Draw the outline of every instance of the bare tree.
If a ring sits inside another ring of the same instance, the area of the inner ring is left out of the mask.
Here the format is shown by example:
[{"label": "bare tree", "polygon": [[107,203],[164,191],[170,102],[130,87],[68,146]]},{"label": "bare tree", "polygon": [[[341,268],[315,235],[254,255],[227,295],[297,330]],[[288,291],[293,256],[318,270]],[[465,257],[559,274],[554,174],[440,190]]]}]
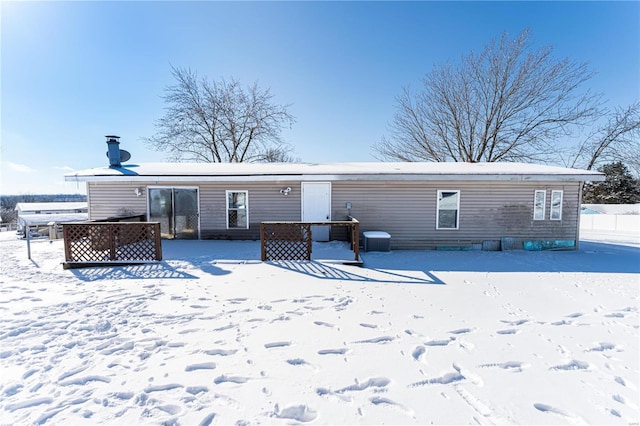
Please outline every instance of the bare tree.
[{"label": "bare tree", "polygon": [[414,94],[408,87],[397,98],[397,110],[389,127],[390,135],[373,147],[380,159],[406,161],[461,161],[465,162],[528,161],[543,161],[556,152],[555,142],[558,137],[570,134],[575,127],[585,124],[599,112],[599,97],[582,90],[582,85],[593,76],[584,63],[577,63],[568,59],[554,60],[551,47],[533,48],[530,44],[528,30],[524,30],[514,41],[505,33],[495,39],[478,54],[472,52],[456,64],[448,63],[434,66],[433,70],[425,76],[421,90]]},{"label": "bare tree", "polygon": [[620,107],[608,113],[606,121],[595,129],[577,148],[570,165],[572,167],[581,167],[590,170],[598,164],[620,162],[626,163],[634,171],[636,175],[640,176],[640,102],[637,101],[625,108]]},{"label": "bare tree", "polygon": [[265,90],[260,89],[256,82],[245,90],[237,80],[210,82],[206,79],[199,79],[195,71],[172,67],[172,73],[177,83],[166,88],[163,98],[167,106],[164,116],[156,122],[156,134],[144,141],[157,150],[168,152],[171,159],[176,161],[217,162],[249,162],[268,161],[274,157],[271,153],[275,151],[281,153],[277,160],[286,160],[292,149],[289,145],[282,141],[281,132],[285,126],[290,126],[296,121],[288,111],[288,106],[274,104],[269,89]]}]

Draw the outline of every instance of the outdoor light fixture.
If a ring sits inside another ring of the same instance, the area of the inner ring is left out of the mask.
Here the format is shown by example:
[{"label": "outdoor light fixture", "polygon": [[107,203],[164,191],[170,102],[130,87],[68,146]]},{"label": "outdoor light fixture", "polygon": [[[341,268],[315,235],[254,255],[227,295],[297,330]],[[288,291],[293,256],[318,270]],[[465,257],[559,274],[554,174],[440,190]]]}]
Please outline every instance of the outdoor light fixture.
[{"label": "outdoor light fixture", "polygon": [[137,188],[134,188],[134,192],[136,196],[136,197],[140,197],[142,195],[142,191],[139,187],[135,187]]},{"label": "outdoor light fixture", "polygon": [[282,194],[286,196],[291,192],[291,187],[287,187],[280,190],[281,195]]}]

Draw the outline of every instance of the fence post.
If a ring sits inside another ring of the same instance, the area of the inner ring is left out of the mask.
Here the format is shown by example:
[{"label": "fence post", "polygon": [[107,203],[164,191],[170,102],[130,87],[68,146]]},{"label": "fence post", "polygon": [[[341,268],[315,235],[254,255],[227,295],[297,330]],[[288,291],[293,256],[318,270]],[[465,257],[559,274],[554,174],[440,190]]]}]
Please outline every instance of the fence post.
[{"label": "fence post", "polygon": [[161,238],[161,234],[160,223],[155,223],[154,225],[153,223],[155,249],[156,255],[155,260],[159,261],[162,260]]},{"label": "fence post", "polygon": [[30,237],[30,227],[29,225],[25,225],[26,227],[26,241],[27,249],[28,259],[31,260],[31,256]]},{"label": "fence post", "polygon": [[260,223],[260,230],[261,250],[261,261],[265,262],[266,258],[265,239],[265,225],[264,223]]},{"label": "fence post", "polygon": [[312,246],[312,229],[311,225],[307,225],[303,226],[307,229],[307,234],[306,232],[307,238],[306,244],[307,246],[307,259],[305,259],[309,261],[311,260]]},{"label": "fence post", "polygon": [[63,238],[65,253],[65,261],[70,261],[71,259],[71,244],[70,240],[68,236],[69,235],[68,228],[71,225],[64,225],[63,223]]},{"label": "fence post", "polygon": [[116,245],[114,227],[113,225],[109,224],[108,226],[107,224],[108,230],[109,243],[110,255],[110,260],[115,260],[116,258]]},{"label": "fence post", "polygon": [[359,261],[359,222],[355,221],[352,232],[353,232],[352,240],[354,255],[355,253],[355,261]]}]

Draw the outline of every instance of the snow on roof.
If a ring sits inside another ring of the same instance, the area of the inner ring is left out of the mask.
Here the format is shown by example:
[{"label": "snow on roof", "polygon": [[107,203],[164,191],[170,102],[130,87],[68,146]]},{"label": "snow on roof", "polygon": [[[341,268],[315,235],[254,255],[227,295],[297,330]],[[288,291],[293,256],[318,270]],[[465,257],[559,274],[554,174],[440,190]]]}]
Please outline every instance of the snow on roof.
[{"label": "snow on roof", "polygon": [[80,222],[88,220],[88,213],[53,213],[49,214],[31,214],[21,215],[18,220],[21,226],[33,226],[46,225],[51,222],[59,223]]},{"label": "snow on roof", "polygon": [[604,179],[604,175],[598,172],[553,166],[522,163],[472,163],[450,162],[446,163],[426,162],[362,162],[358,163],[169,163],[154,163],[132,164],[117,168],[104,167],[77,171],[65,175],[65,181],[144,181],[150,178],[157,181],[180,180],[186,181],[231,180],[245,181],[252,180],[294,179],[323,180],[504,180],[543,180],[598,181]]},{"label": "snow on roof", "polygon": [[582,204],[582,208],[589,209],[601,214],[624,215],[640,215],[640,203],[636,204]]},{"label": "snow on roof", "polygon": [[22,202],[16,204],[15,210],[24,211],[51,211],[55,210],[64,211],[72,211],[80,209],[88,209],[88,202],[36,202],[34,203]]}]

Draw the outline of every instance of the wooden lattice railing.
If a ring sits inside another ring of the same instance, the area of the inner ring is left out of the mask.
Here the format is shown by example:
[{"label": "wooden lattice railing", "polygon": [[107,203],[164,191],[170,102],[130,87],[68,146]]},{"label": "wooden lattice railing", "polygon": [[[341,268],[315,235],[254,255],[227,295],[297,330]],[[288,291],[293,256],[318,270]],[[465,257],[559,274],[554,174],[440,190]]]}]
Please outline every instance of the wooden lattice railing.
[{"label": "wooden lattice railing", "polygon": [[162,259],[162,254],[159,223],[141,222],[84,222],[63,224],[63,230],[66,264],[130,262],[139,262],[158,261]]},{"label": "wooden lattice railing", "polygon": [[349,238],[356,262],[360,261],[359,256],[359,222],[355,219],[348,221],[304,222],[261,222],[260,228],[261,242],[261,257],[262,261],[273,260],[311,260],[312,244],[312,226],[345,226],[349,228]]}]

